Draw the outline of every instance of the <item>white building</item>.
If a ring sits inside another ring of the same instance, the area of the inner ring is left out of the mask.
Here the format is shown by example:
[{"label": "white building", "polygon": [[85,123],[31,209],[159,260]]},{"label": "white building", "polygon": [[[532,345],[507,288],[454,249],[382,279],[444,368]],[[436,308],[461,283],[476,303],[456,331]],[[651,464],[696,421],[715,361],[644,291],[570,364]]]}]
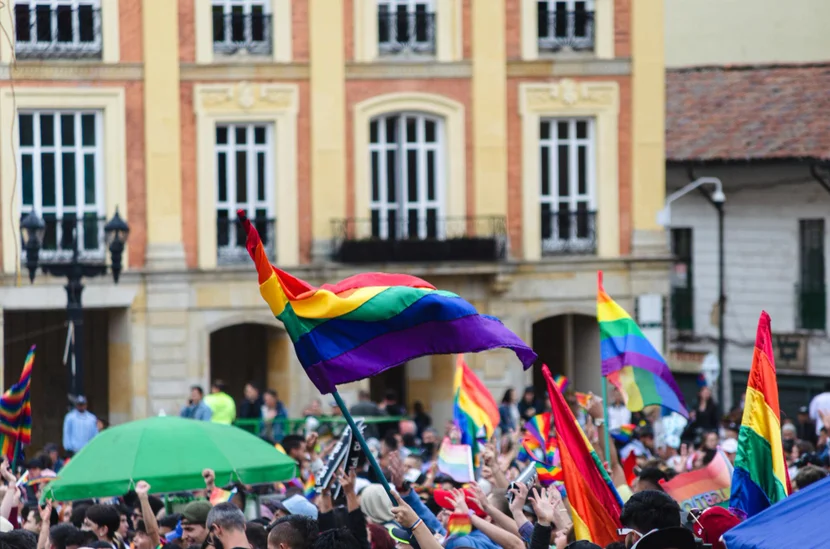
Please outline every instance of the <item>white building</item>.
[{"label": "white building", "polygon": [[[772,319],[781,406],[790,415],[811,396],[830,387],[830,339],[827,333],[827,230],[830,211],[830,35],[812,24],[820,11],[830,16],[830,3],[814,0],[788,4],[787,10],[771,9],[772,1],[668,0],[666,6],[667,117],[666,122],[667,194],[704,175],[721,179],[726,197],[724,213],[726,370],[731,403],[739,398],[751,363],[758,316],[765,309]],[[703,356],[717,349],[718,253],[717,211],[702,192],[693,192],[671,204],[671,247],[676,259],[672,281],[669,358],[676,370],[697,374]]]}]

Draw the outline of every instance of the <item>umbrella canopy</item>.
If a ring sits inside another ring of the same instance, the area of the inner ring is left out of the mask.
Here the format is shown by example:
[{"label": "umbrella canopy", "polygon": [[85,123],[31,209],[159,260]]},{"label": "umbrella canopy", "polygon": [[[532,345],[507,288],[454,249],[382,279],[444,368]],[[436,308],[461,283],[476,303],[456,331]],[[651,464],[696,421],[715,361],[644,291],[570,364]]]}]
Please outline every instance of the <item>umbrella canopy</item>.
[{"label": "umbrella canopy", "polygon": [[217,486],[236,481],[246,484],[268,483],[288,480],[296,477],[296,464],[291,458],[280,452],[272,445],[241,429],[231,426],[176,417],[153,417],[128,423],[103,431],[81,450],[60,472],[59,477],[44,488],[44,497],[60,501],[124,495],[142,479],[150,484],[154,493],[204,489],[203,469],[208,468],[215,470]]}]

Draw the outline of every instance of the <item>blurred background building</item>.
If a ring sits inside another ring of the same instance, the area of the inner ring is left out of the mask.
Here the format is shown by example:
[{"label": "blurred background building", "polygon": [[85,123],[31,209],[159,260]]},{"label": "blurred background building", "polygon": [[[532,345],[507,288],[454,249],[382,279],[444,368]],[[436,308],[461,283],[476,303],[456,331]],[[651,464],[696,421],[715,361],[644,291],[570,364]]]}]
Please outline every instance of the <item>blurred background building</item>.
[{"label": "blurred background building", "polygon": [[[47,221],[41,260],[62,256],[65,222],[82,224],[84,255],[104,258],[103,222],[118,208],[131,227],[123,274],[117,287],[107,278],[89,279],[85,292],[84,388],[93,411],[116,422],[179,408],[192,384],[223,378],[236,398],[247,380],[275,388],[294,414],[316,395],[293,354],[289,340],[258,295],[256,277],[235,223],[236,209],[243,208],[258,226],[275,263],[316,285],[366,270],[406,271],[465,297],[483,312],[497,316],[538,350],[543,360],[585,389],[600,390],[598,334],[595,317],[596,270],[604,270],[607,291],[634,313],[661,349],[670,260],[664,230],[655,221],[665,198],[663,0],[64,0],[53,2],[15,0],[0,10],[0,24],[13,40],[0,47],[0,228],[3,268],[3,380],[16,379],[30,343],[39,343],[38,374],[33,377],[33,408],[44,437],[54,438],[68,388],[63,360],[66,325],[64,280],[39,274],[29,286],[20,245],[19,219],[33,210]],[[378,397],[386,387],[398,390],[405,402],[423,401],[437,419],[450,416],[452,357],[420,359],[365,383]],[[467,358],[495,393],[533,381],[507,351]],[[678,219],[696,219],[691,201]]]}]

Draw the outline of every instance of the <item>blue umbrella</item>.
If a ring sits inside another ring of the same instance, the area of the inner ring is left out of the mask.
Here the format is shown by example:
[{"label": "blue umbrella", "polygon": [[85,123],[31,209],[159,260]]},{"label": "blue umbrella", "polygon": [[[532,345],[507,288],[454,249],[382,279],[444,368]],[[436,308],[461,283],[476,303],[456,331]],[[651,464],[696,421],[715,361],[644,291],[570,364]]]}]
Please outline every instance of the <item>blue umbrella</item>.
[{"label": "blue umbrella", "polygon": [[827,518],[830,511],[830,476],[790,496],[728,531],[723,537],[727,549],[778,549],[789,547],[801,549],[828,548]]}]

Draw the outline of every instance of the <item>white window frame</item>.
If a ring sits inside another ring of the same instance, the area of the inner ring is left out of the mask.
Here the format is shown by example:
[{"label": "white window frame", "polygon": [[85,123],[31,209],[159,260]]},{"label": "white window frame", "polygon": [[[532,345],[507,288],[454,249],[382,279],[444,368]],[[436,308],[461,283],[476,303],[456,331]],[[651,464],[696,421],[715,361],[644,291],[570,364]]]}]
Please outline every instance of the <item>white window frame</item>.
[{"label": "white window frame", "polygon": [[[539,182],[540,206],[548,203],[551,213],[551,238],[542,239],[542,253],[556,253],[565,250],[576,252],[587,252],[593,250],[596,239],[595,215],[597,206],[596,187],[596,124],[593,118],[540,118],[539,133],[540,158],[545,152],[543,148],[547,147],[549,193],[543,195],[542,180],[543,175],[541,165]],[[559,196],[559,160],[558,147],[563,144],[568,147],[568,196],[564,197]],[[575,218],[580,203],[586,204],[586,211],[589,215],[589,235],[582,239],[576,234],[577,224]],[[578,146],[586,147],[586,187],[584,193],[579,193]],[[569,223],[570,235],[560,235],[556,221],[560,205],[567,205],[571,217]],[[569,124],[568,138],[558,138],[558,125],[564,122]],[[586,123],[586,138],[577,138],[576,125],[580,122]],[[549,138],[541,138],[541,124],[550,124]]]},{"label": "white window frame", "polygon": [[[378,143],[369,142],[369,168],[370,182],[374,178],[371,159],[372,153],[378,153],[378,200],[372,196],[372,184],[369,185],[370,201],[370,212],[379,212],[379,239],[389,239],[389,212],[395,211],[397,224],[401,233],[391,237],[427,239],[429,233],[427,223],[427,211],[434,208],[436,212],[436,237],[443,240],[446,231],[444,213],[446,209],[444,173],[445,160],[444,155],[444,124],[441,118],[420,112],[404,111],[386,114],[374,118],[369,122],[378,122]],[[417,150],[417,190],[418,198],[414,201],[409,201],[407,180],[408,156],[407,151]],[[394,151],[396,156],[396,175],[395,190],[397,199],[392,203],[388,198],[387,151]],[[434,172],[435,187],[433,200],[428,199],[427,166],[427,154],[431,150],[435,155]],[[397,142],[389,142],[386,135],[386,120],[390,118],[397,118]],[[416,118],[416,142],[406,142],[406,118]],[[412,208],[418,212],[418,235],[409,235],[408,212]],[[426,142],[426,121],[434,122],[435,126],[435,143]]]},{"label": "white window frame", "polygon": [[[268,52],[252,51],[251,53],[270,53],[273,46],[272,26],[269,20],[263,22],[264,39],[260,41],[253,40],[253,28],[251,18],[246,19],[244,23],[244,38],[242,42],[237,42],[232,39],[232,25],[228,24],[227,18],[232,14],[234,7],[242,7],[242,15],[251,16],[254,7],[261,7],[266,17],[273,17],[270,0],[211,0],[211,15],[214,8],[218,6],[222,6],[225,19],[223,23],[223,40],[220,42],[212,41],[214,51],[218,45],[223,49],[232,49],[236,46],[244,47],[246,44],[250,49],[259,44],[267,45]],[[280,1],[291,1],[289,0],[276,0]]]},{"label": "white window frame", "polygon": [[[56,231],[57,250],[40,250],[41,259],[52,260],[60,260],[72,258],[72,250],[63,250],[59,247],[63,235],[61,221],[66,214],[75,215],[78,221],[76,234],[80,257],[94,259],[104,259],[105,253],[103,223],[106,213],[103,178],[103,114],[102,110],[76,109],[27,109],[18,111],[17,132],[20,128],[19,115],[33,115],[33,145],[18,145],[18,188],[20,192],[19,202],[24,215],[33,210],[42,218],[48,214],[54,215],[57,220]],[[51,153],[55,155],[55,206],[43,206],[42,169],[40,156],[44,153]],[[75,153],[75,180],[76,206],[66,208],[63,203],[63,165],[61,155],[68,152]],[[23,204],[23,172],[22,168],[24,155],[33,155],[33,204]],[[84,156],[91,153],[94,155],[95,182],[95,202],[90,205],[86,204],[85,187]],[[95,214],[98,234],[96,239],[97,249],[83,249],[84,225],[82,221],[86,214]],[[95,116],[95,145],[82,145],[81,116],[90,114]],[[54,116],[54,145],[45,146],[41,144],[40,116],[49,115]],[[63,146],[61,130],[62,115],[74,115],[74,145]]]},{"label": "white window frame", "polygon": [[[103,30],[100,0],[14,0],[14,6],[25,5],[29,6],[30,28],[30,40],[26,42],[15,40],[15,48],[18,53],[32,53],[81,54],[87,52],[94,55],[102,55],[102,36]],[[72,42],[58,42],[57,10],[58,6],[70,6],[73,13],[72,22]],[[51,19],[51,39],[47,42],[38,41],[36,26],[36,10],[37,6],[49,6]],[[78,17],[79,6],[91,6],[93,13],[93,42],[80,42],[80,23]]]},{"label": "white window frame", "polygon": [[[385,42],[381,42],[378,36],[378,51],[382,54],[393,55],[404,52],[426,54],[435,54],[436,48],[437,24],[435,20],[436,14],[435,0],[377,0],[377,5],[375,22],[376,26],[379,21],[381,6],[387,6],[388,13],[395,14],[400,6],[406,6],[410,18],[408,22],[408,35],[409,39],[402,51],[399,51],[398,44],[403,44],[398,38]],[[426,41],[415,41],[416,22],[414,16],[419,5],[426,5],[426,13],[432,15],[433,19],[431,27],[428,27],[428,36]],[[390,25],[390,38],[392,38],[392,25]]]},{"label": "white window frame", "polygon": [[[257,210],[265,210],[269,230],[275,230],[276,226],[274,207],[273,187],[274,167],[274,126],[270,122],[219,122],[214,126],[214,159],[216,176],[214,191],[217,220],[219,211],[228,211],[228,220],[236,220],[236,209],[244,209],[250,220],[255,221]],[[232,264],[239,255],[244,258],[247,254],[245,247],[236,245],[238,225],[229,222],[228,232],[229,242],[228,246],[220,246],[217,240],[217,256]],[[246,186],[247,202],[239,203],[236,196],[236,154],[239,150],[246,152]],[[265,160],[264,170],[265,192],[264,198],[258,198],[257,153],[263,153]],[[219,153],[225,153],[226,162],[225,169],[225,200],[219,200]],[[221,144],[216,141],[216,133],[219,128],[227,128],[227,143]],[[265,128],[265,143],[254,143],[255,128]],[[243,145],[236,143],[236,128],[246,128],[246,141]],[[275,235],[269,233],[268,251],[274,253],[276,244]]]},{"label": "white window frame", "polygon": [[594,41],[593,22],[588,20],[586,30],[590,30],[590,32],[586,32],[586,36],[576,36],[575,21],[573,16],[577,3],[585,3],[585,12],[595,13],[595,4],[594,0],[539,0],[536,5],[543,3],[547,4],[547,13],[555,13],[557,4],[564,3],[566,13],[568,18],[566,35],[557,35],[554,21],[550,17],[546,24],[548,32],[547,36],[537,36],[538,43],[540,48],[549,49],[553,48],[560,42],[565,41],[569,42],[569,46],[575,49],[586,49],[594,47]]}]

